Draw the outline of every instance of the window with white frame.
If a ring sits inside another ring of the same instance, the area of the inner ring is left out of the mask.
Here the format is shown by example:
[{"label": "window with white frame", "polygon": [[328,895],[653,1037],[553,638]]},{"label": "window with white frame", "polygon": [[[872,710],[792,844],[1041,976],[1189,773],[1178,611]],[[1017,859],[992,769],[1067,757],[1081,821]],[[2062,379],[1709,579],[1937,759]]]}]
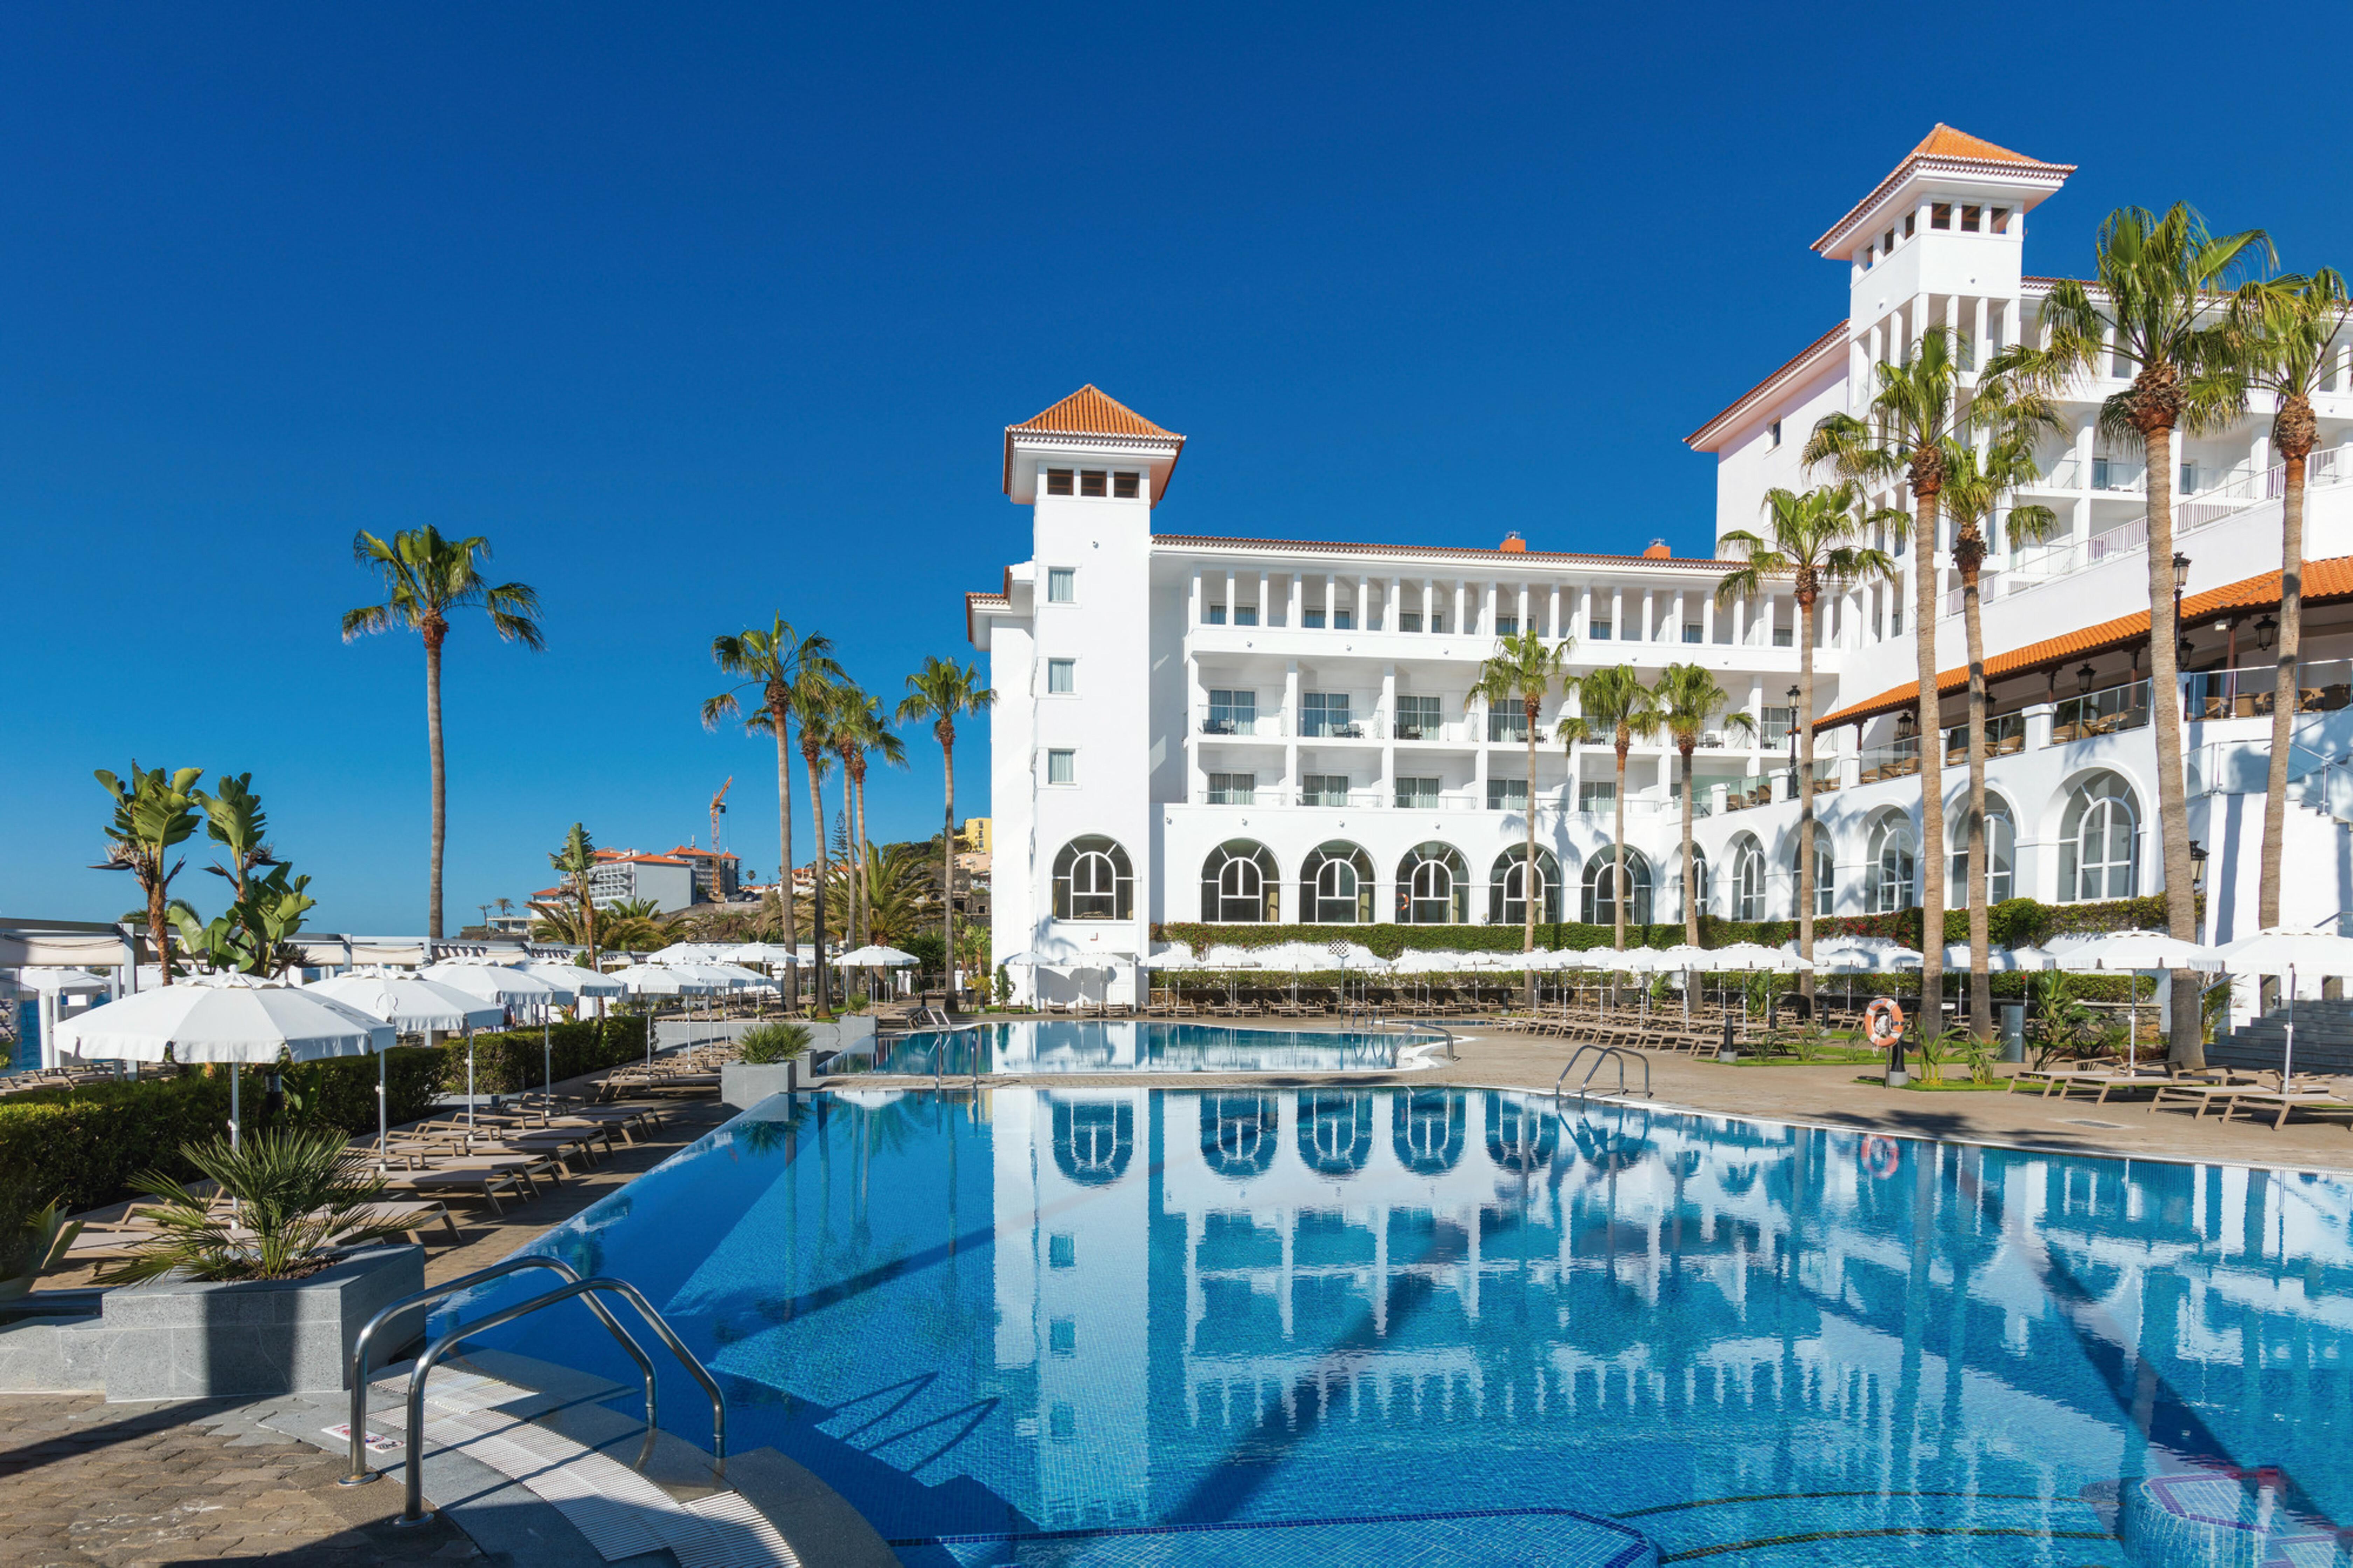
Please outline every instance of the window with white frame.
[{"label": "window with white frame", "polygon": [[[1989,792],[1986,819],[1987,870],[1987,902],[2001,902],[2014,896],[2015,824],[2007,802]],[[1971,816],[1966,809],[1956,814],[1951,860],[1949,900],[1955,907],[1965,907],[1968,899]]]},{"label": "window with white frame", "polygon": [[1302,775],[1302,805],[1316,806],[1345,806],[1348,805],[1351,781],[1348,775],[1308,773]]},{"label": "window with white frame", "polygon": [[1735,921],[1754,921],[1766,919],[1766,861],[1760,845],[1753,836],[1742,835],[1736,844],[1732,860],[1729,916]]},{"label": "window with white frame", "polygon": [[1075,603],[1075,568],[1050,567],[1048,573],[1048,603]]},{"label": "window with white frame", "polygon": [[2085,778],[2073,792],[2063,816],[2060,847],[2059,900],[2080,901],[2126,898],[2137,896],[2138,810],[2136,795],[2118,774],[2104,771]]},{"label": "window with white frame", "polygon": [[1205,921],[1261,923],[1280,921],[1280,879],[1273,856],[1266,847],[1252,840],[1236,839],[1214,848],[1205,860],[1201,876],[1202,918]]},{"label": "window with white frame", "polygon": [[1046,783],[1050,785],[1063,786],[1075,785],[1075,751],[1067,749],[1050,749],[1047,753]]},{"label": "window with white frame", "polygon": [[1047,668],[1047,690],[1049,694],[1060,695],[1073,694],[1075,690],[1075,660],[1071,658],[1050,658]]},{"label": "window with white frame", "polygon": [[1395,778],[1395,806],[1399,809],[1437,809],[1440,801],[1440,779],[1434,776],[1400,776]]},{"label": "window with white frame", "polygon": [[1915,838],[1909,820],[1890,815],[1880,817],[1872,829],[1865,876],[1865,901],[1867,910],[1874,913],[1894,912],[1912,907],[1916,900]]},{"label": "window with white frame", "polygon": [[[1832,915],[1835,909],[1836,887],[1835,863],[1829,832],[1818,823],[1815,829],[1814,881],[1815,913],[1818,917]],[[1799,889],[1799,854],[1797,843],[1798,835],[1793,833],[1789,862],[1793,891],[1793,909],[1802,896]]]},{"label": "window with white frame", "polygon": [[1222,805],[1244,805],[1255,804],[1255,773],[1212,772],[1208,776],[1208,804]]},{"label": "window with white frame", "polygon": [[1525,813],[1529,806],[1528,781],[1524,778],[1490,777],[1487,783],[1487,810]]},{"label": "window with white frame", "polygon": [[1054,915],[1059,920],[1125,920],[1133,917],[1133,879],[1131,862],[1122,845],[1105,836],[1089,835],[1073,839],[1059,852],[1053,866]]},{"label": "window with white frame", "polygon": [[1373,919],[1374,868],[1370,858],[1360,846],[1335,839],[1320,846],[1303,861],[1301,879],[1303,918],[1313,924],[1369,924]]}]

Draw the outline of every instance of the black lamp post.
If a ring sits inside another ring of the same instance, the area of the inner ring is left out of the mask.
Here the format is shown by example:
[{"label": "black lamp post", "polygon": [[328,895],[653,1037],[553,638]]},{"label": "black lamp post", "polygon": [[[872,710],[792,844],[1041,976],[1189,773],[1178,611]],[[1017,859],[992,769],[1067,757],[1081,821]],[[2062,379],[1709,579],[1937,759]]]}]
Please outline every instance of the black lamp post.
[{"label": "black lamp post", "polygon": [[2078,668],[2076,674],[2080,693],[2087,694],[2091,691],[2095,674],[2094,668],[2088,661]]},{"label": "black lamp post", "polygon": [[1788,766],[1791,797],[1797,795],[1797,759],[1799,717],[1798,705],[1801,693],[1800,688],[1794,685],[1787,690],[1791,720],[1788,738],[1789,756]]}]

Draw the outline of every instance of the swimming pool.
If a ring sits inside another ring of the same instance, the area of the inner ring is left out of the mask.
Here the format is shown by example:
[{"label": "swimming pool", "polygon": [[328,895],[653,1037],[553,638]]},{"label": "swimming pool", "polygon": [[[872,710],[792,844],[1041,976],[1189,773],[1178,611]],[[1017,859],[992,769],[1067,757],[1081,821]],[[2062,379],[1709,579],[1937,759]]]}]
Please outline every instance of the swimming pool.
[{"label": "swimming pool", "polygon": [[[1957,1564],[2345,1563],[2331,1521],[2353,1518],[2353,1184],[2236,1169],[2021,1153],[1444,1088],[1191,1090],[1021,1088],[972,1095],[861,1091],[768,1102],[544,1237],[533,1247],[641,1285],[727,1384],[735,1451],[771,1444],[811,1467],[877,1524],[909,1564],[1463,1563]],[[589,1320],[545,1314],[486,1338],[630,1381]],[[679,1396],[669,1418],[691,1436],[695,1400]]]},{"label": "swimming pool", "polygon": [[1047,1019],[974,1026],[954,1031],[914,1034],[881,1043],[881,1056],[835,1058],[831,1071],[870,1071],[922,1076],[990,1073],[1013,1075],[1140,1071],[1173,1073],[1328,1072],[1388,1069],[1418,1064],[1411,1047],[1438,1044],[1441,1037],[1433,1033],[1233,1027],[1192,1023]]}]

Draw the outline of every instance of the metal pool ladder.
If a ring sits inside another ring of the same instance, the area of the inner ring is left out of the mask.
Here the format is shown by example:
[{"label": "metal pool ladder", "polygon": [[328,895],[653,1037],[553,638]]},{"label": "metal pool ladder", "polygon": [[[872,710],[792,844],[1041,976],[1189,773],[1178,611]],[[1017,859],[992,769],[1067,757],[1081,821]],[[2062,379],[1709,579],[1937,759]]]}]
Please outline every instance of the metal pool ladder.
[{"label": "metal pool ladder", "polygon": [[1652,1096],[1648,1059],[1641,1053],[1618,1047],[1587,1044],[1577,1047],[1556,1080],[1554,1097],[1560,1098],[1567,1078],[1588,1053],[1595,1054],[1577,1093],[1580,1100],[1588,1097],[1591,1078],[1604,1063],[1614,1058],[1618,1071],[1618,1085],[1615,1092],[1621,1096],[1628,1092],[1625,1077],[1626,1063],[1630,1058],[1640,1065],[1642,1077],[1641,1093],[1646,1099]]}]

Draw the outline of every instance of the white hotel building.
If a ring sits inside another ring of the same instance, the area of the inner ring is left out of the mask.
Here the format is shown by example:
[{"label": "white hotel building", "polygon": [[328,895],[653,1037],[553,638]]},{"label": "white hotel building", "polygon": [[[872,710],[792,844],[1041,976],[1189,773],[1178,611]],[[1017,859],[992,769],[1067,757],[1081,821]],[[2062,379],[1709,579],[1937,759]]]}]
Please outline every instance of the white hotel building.
[{"label": "white hotel building", "polygon": [[[1572,640],[1571,673],[1624,662],[1651,679],[1670,662],[1704,662],[1757,731],[1709,737],[1695,756],[1694,795],[1706,909],[1734,920],[1792,915],[1795,813],[1788,753],[1797,612],[1787,590],[1719,607],[1715,589],[1733,562],[1535,550],[1514,532],[1485,550],[1155,533],[1152,521],[1186,441],[1089,386],[1005,433],[1004,493],[1033,510],[1033,549],[993,593],[967,595],[968,635],[990,658],[996,862],[994,948],[1111,966],[1113,997],[1128,993],[1155,922],[1520,922],[1525,813],[1537,813],[1540,920],[1609,920],[1610,747],[1542,743],[1531,782],[1517,713],[1491,713],[1465,697],[1498,635],[1525,628]],[[2013,549],[1997,518],[1982,616],[1992,679],[1995,896],[2071,901],[2160,891],[2153,732],[2147,725],[2145,505],[2139,454],[2108,448],[2095,428],[2098,402],[2126,381],[2098,374],[2072,387],[2028,498],[2055,509],[2061,531],[2045,544]],[[1767,489],[1816,484],[1797,455],[1817,419],[1866,405],[1874,367],[1938,324],[1967,337],[1974,361],[2037,327],[2051,279],[2025,272],[2027,216],[2073,173],[1940,126],[1813,246],[1849,270],[1847,315],[1687,438],[1717,460],[1716,533],[1757,526]],[[2253,930],[2268,732],[2270,613],[2277,607],[2281,475],[2269,452],[2270,401],[2260,395],[2237,426],[2178,445],[2177,550],[2186,557],[2191,833],[2206,851],[2209,937]],[[1859,914],[1917,902],[1917,779],[1910,775],[1915,552],[1894,536],[1900,578],[1824,599],[1817,656],[1823,911]],[[2306,520],[2306,629],[2283,918],[2307,925],[2352,904],[2353,701],[2353,344],[2322,393]],[[1681,919],[1680,821],[1672,747],[1638,742],[1627,775],[1635,919]],[[1936,556],[1947,731],[1964,721],[1958,579],[1944,550]],[[1958,826],[1966,771],[1947,768],[1947,822]],[[1575,701],[1557,696],[1545,706],[1543,734]]]}]

